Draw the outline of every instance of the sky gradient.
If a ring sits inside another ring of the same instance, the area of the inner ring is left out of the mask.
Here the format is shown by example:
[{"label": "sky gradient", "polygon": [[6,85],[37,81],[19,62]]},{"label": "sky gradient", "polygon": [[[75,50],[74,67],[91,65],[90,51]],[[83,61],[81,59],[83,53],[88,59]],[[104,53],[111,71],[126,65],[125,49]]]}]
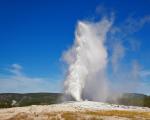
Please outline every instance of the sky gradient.
[{"label": "sky gradient", "polygon": [[[137,92],[141,93],[150,94],[150,53],[149,55],[150,49],[150,34],[150,0],[126,0],[122,1],[118,0],[114,1],[106,0],[99,1],[101,0],[1,0],[0,3],[0,92],[62,92],[62,85],[64,78],[64,72],[65,67],[62,61],[62,53],[66,50],[73,44],[74,38],[74,33],[76,25],[79,20],[99,20],[101,17],[111,13],[113,13],[115,17],[114,20],[114,26],[118,26],[122,28],[127,24],[128,24],[128,29],[123,30],[129,33],[125,38],[123,37],[123,41],[128,41],[132,39],[137,42],[130,42],[124,43],[124,48],[126,52],[126,57],[123,59],[122,64],[127,64],[132,58],[140,64],[140,72],[143,88],[138,89]],[[127,49],[132,49],[136,49],[131,52]],[[129,24],[127,21],[130,20]],[[130,25],[131,22],[134,23]],[[133,47],[128,47],[129,45]],[[111,69],[110,72],[111,75]]]}]

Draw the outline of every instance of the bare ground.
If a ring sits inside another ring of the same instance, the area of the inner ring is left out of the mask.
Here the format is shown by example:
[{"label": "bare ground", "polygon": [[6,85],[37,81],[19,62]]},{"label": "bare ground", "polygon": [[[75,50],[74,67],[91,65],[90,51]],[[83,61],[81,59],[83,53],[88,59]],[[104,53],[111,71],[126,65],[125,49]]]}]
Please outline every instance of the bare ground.
[{"label": "bare ground", "polygon": [[49,105],[39,106],[37,105],[25,107],[18,107],[14,108],[0,109],[0,120],[150,120],[150,108],[137,107],[129,106],[131,107],[125,106],[112,105],[103,103],[92,102],[86,101],[88,102],[79,102],[65,103],[61,104]]}]

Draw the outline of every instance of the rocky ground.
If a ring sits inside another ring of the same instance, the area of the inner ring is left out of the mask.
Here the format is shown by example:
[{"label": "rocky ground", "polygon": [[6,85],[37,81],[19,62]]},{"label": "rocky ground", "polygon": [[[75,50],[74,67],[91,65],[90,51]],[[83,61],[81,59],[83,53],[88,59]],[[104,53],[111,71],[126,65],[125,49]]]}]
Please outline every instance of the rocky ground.
[{"label": "rocky ground", "polygon": [[34,105],[26,107],[19,107],[3,109],[0,109],[0,120],[77,120],[123,120],[150,120],[150,108],[142,107],[131,106],[117,105],[104,103],[88,101],[83,101],[81,102],[68,102],[59,104],[49,105]]}]

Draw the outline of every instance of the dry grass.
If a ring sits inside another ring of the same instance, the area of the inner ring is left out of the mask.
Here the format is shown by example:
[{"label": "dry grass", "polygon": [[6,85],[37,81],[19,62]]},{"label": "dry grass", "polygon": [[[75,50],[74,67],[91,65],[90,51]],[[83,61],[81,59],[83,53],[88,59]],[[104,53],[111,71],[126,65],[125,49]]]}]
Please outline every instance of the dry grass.
[{"label": "dry grass", "polygon": [[128,111],[122,111],[116,110],[104,111],[100,110],[102,111],[88,111],[80,112],[82,111],[78,112],[60,112],[44,113],[36,114],[34,113],[30,114],[24,113],[20,113],[13,117],[8,120],[36,120],[36,117],[39,120],[108,120],[106,119],[113,120],[118,120],[125,119],[125,118],[129,120],[150,120],[150,112],[144,112]]},{"label": "dry grass", "polygon": [[30,116],[29,115],[29,114],[22,112],[24,113],[19,113],[13,117],[7,120],[34,120],[34,118]]},{"label": "dry grass", "polygon": [[86,114],[94,115],[101,116],[115,116],[129,118],[142,120],[143,119],[150,120],[150,112],[143,112],[131,111],[127,111],[115,110],[112,110],[108,111],[93,111],[95,112],[91,111],[87,111]]}]

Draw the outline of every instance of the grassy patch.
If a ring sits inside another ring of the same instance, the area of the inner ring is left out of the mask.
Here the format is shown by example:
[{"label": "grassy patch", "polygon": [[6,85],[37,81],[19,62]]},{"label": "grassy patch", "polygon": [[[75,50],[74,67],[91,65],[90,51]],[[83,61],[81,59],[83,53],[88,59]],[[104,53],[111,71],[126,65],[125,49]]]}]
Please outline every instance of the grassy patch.
[{"label": "grassy patch", "polygon": [[144,112],[130,111],[126,111],[116,110],[112,110],[110,111],[93,111],[95,112],[89,111],[88,111],[84,113],[90,115],[105,116],[116,116],[121,117],[132,118],[136,118],[134,119],[139,118],[141,118],[150,119],[150,112]]},{"label": "grassy patch", "polygon": [[24,113],[26,112],[19,113],[7,120],[108,120],[106,119],[112,120],[110,119],[115,120],[127,118],[130,120],[150,120],[150,112],[144,112],[134,111],[118,110],[103,110],[93,111],[90,110],[86,111],[82,111],[74,112],[70,111],[66,112],[63,111],[59,112],[47,112],[35,113],[37,112],[29,113]]}]

